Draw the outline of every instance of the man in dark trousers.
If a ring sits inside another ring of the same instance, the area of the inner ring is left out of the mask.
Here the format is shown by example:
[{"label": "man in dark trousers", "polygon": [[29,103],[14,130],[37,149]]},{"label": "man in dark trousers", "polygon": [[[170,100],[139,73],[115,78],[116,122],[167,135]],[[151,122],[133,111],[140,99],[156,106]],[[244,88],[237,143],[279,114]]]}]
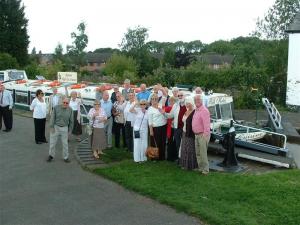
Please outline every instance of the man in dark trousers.
[{"label": "man in dark trousers", "polygon": [[11,131],[13,122],[12,110],[13,104],[13,99],[11,93],[5,89],[4,85],[1,82],[0,85],[0,131],[2,127],[2,117],[5,127],[4,132],[8,132]]}]

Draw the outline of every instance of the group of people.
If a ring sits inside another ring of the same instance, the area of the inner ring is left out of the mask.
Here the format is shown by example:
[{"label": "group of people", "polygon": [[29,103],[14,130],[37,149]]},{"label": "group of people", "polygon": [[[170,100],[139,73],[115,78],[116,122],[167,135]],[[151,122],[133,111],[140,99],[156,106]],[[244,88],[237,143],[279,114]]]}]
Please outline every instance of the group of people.
[{"label": "group of people", "polygon": [[113,87],[114,91],[109,99],[108,91],[102,91],[96,94],[96,99],[88,114],[93,131],[91,137],[91,144],[93,152],[95,158],[99,158],[103,153],[103,149],[111,147],[112,133],[115,137],[115,148],[121,147],[121,135],[123,142],[122,147],[133,153],[134,162],[142,162],[147,160],[146,151],[149,146],[157,147],[159,150],[159,155],[158,160],[164,160],[177,161],[181,167],[190,170],[195,169],[206,175],[209,171],[209,165],[207,155],[207,148],[210,137],[210,113],[203,103],[202,91],[200,87],[195,88],[195,97],[187,96],[177,88],[172,89],[172,96],[168,96],[168,89],[159,84],[154,86],[151,92],[147,90],[145,84],[141,84],[139,93],[135,93],[134,89],[130,89],[130,81],[126,79],[124,82],[124,88],[121,93],[118,86]]},{"label": "group of people", "polygon": [[[146,151],[149,146],[157,147],[159,151],[159,160],[177,161],[181,167],[189,170],[197,169],[205,175],[210,171],[207,156],[207,148],[210,137],[210,113],[203,103],[202,90],[198,86],[195,90],[195,96],[186,96],[176,87],[172,89],[172,96],[168,96],[169,90],[159,84],[155,85],[151,91],[147,90],[146,85],[141,83],[138,94],[130,85],[130,81],[126,78],[123,89],[120,93],[118,85],[113,87],[113,92],[110,96],[107,90],[101,90],[96,92],[94,104],[88,113],[88,117],[92,132],[90,137],[93,156],[98,160],[103,153],[103,149],[112,148],[112,135],[114,135],[116,148],[122,147],[133,153],[134,162],[142,162],[147,160]],[[51,162],[55,156],[55,148],[58,138],[61,137],[63,148],[63,159],[69,163],[68,142],[71,133],[75,136],[77,141],[81,141],[82,129],[80,111],[80,105],[83,104],[79,93],[72,91],[68,99],[68,93],[60,95],[55,87],[49,99],[48,109],[42,89],[36,90],[36,96],[29,107],[33,113],[36,144],[48,143],[45,134],[46,117],[49,113],[50,140],[49,155],[47,161]],[[11,94],[5,90],[4,86],[0,84],[0,119],[4,118],[5,131],[10,131],[12,124],[12,116],[11,109],[13,105]]]}]

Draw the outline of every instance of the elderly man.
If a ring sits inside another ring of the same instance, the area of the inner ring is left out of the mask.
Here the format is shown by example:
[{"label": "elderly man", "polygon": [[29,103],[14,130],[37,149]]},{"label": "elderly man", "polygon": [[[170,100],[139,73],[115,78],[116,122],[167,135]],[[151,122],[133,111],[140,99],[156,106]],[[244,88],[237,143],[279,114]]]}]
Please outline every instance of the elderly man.
[{"label": "elderly man", "polygon": [[122,90],[122,94],[125,100],[128,101],[129,97],[128,94],[133,91],[131,90],[130,85],[130,81],[129,79],[125,79],[124,84],[124,89]]},{"label": "elderly man", "polygon": [[208,145],[210,138],[210,114],[207,108],[203,105],[201,97],[201,95],[195,95],[194,98],[195,105],[196,107],[195,112],[193,116],[192,123],[192,129],[195,135],[195,147],[197,160],[199,168],[200,172],[205,175],[209,173],[209,164],[207,156],[207,151]]},{"label": "elderly man", "polygon": [[55,149],[59,135],[61,139],[63,147],[63,158],[66,163],[70,162],[69,158],[68,145],[68,132],[71,132],[73,127],[73,112],[71,108],[69,106],[69,99],[65,97],[63,97],[62,101],[62,105],[59,105],[55,106],[50,119],[50,142],[49,155],[47,161],[47,162],[51,162],[54,159],[55,155]]},{"label": "elderly man", "polygon": [[183,124],[184,126],[182,119],[187,109],[186,108],[184,100],[184,95],[182,91],[178,92],[178,101],[174,104],[170,113],[165,113],[165,116],[170,119],[170,118],[174,118],[173,122],[174,134],[174,138],[176,146],[176,147],[174,155],[178,156],[179,149],[180,147],[183,129]]},{"label": "elderly man", "polygon": [[107,141],[107,147],[110,148],[112,147],[112,124],[113,126],[112,109],[113,105],[111,101],[110,99],[109,101],[109,95],[108,91],[104,91],[103,93],[103,97],[101,101],[100,100],[101,106],[101,108],[104,109],[105,113],[107,117],[107,120],[105,124],[104,129]]},{"label": "elderly man", "polygon": [[148,101],[149,97],[151,93],[147,90],[146,89],[146,84],[141,84],[140,86],[140,90],[141,90],[136,96],[138,101],[144,100]]},{"label": "elderly man", "polygon": [[4,124],[6,129],[2,130],[5,132],[7,132],[11,131],[13,122],[12,108],[13,106],[13,99],[11,93],[5,89],[4,85],[1,82],[0,85],[0,131],[2,127],[2,119],[3,117]]}]

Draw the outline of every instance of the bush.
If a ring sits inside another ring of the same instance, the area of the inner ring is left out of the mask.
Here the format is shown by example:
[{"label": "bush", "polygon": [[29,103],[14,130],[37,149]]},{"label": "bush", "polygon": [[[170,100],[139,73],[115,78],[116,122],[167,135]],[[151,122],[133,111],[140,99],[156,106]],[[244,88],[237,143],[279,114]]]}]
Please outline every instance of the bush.
[{"label": "bush", "polygon": [[12,57],[10,54],[6,53],[0,53],[0,70],[15,69],[19,67],[18,63],[16,58]]}]

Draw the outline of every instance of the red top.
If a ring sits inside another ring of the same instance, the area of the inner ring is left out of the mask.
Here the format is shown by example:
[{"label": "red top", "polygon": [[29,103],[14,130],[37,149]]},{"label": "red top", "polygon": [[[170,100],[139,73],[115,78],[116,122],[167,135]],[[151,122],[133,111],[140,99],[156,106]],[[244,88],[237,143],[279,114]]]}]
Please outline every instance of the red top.
[{"label": "red top", "polygon": [[[167,119],[167,138],[170,139],[171,135],[172,124],[173,118],[169,119]],[[173,106],[165,106],[164,109],[166,113],[169,113],[171,111],[172,107]]]},{"label": "red top", "polygon": [[180,110],[178,116],[178,128],[181,128],[182,129],[184,125],[184,124],[182,120],[184,113],[185,115],[186,110],[186,106],[185,105],[181,106],[180,104]]}]

